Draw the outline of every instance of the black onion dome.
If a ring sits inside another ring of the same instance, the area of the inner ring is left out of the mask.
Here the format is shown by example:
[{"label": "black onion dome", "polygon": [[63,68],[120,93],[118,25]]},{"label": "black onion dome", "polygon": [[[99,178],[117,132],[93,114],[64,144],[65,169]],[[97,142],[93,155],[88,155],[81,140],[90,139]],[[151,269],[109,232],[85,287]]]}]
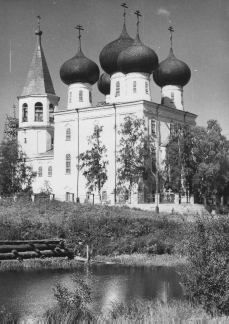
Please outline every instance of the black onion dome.
[{"label": "black onion dome", "polygon": [[117,60],[120,53],[125,49],[131,45],[134,41],[127,33],[125,24],[124,23],[122,32],[119,38],[108,44],[104,47],[100,54],[99,58],[101,67],[102,67],[105,72],[111,75],[113,73],[118,71]]},{"label": "black onion dome", "polygon": [[156,53],[150,48],[146,46],[141,42],[138,33],[137,35],[133,44],[132,44],[127,48],[121,52],[118,58],[118,67],[120,71],[124,73],[139,72],[152,73],[158,66],[158,57]]},{"label": "black onion dome", "polygon": [[97,84],[98,86],[99,91],[103,94],[105,95],[109,95],[110,93],[110,75],[106,73],[103,73],[100,77]]},{"label": "black onion dome", "polygon": [[191,72],[190,69],[187,64],[177,59],[174,55],[172,49],[170,49],[170,51],[169,55],[165,60],[160,63],[157,69],[153,74],[153,78],[156,84],[161,87],[168,85],[185,86],[189,81],[191,76]]},{"label": "black onion dome", "polygon": [[96,83],[98,81],[100,72],[98,67],[96,63],[89,59],[82,53],[81,49],[79,49],[77,54],[72,58],[67,61],[61,66],[60,71],[60,75],[61,79],[65,84],[69,85],[74,83],[81,82],[88,83],[92,85]]}]

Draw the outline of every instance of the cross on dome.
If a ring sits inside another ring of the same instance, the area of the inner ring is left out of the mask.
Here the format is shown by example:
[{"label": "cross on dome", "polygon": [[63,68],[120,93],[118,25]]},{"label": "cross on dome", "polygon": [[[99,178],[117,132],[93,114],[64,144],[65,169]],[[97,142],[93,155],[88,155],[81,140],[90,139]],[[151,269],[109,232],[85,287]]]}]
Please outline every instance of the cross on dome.
[{"label": "cross on dome", "polygon": [[123,7],[124,11],[123,15],[124,23],[125,25],[125,19],[126,13],[125,9],[127,9],[128,8],[126,4],[127,3],[122,3],[121,6]]},{"label": "cross on dome", "polygon": [[139,17],[141,17],[140,11],[138,10],[136,10],[134,14],[136,14],[137,18],[137,33],[139,33]]},{"label": "cross on dome", "polygon": [[41,16],[39,15],[37,16],[38,20],[38,31],[40,31],[40,24]]},{"label": "cross on dome", "polygon": [[170,37],[171,49],[172,47],[172,38],[173,38],[172,34],[174,31],[173,27],[171,25],[168,29],[170,32]]},{"label": "cross on dome", "polygon": [[81,25],[78,25],[74,28],[77,29],[79,32],[79,37],[78,35],[79,43],[79,49],[81,49],[81,38],[82,34],[81,36],[81,31],[84,30]]}]

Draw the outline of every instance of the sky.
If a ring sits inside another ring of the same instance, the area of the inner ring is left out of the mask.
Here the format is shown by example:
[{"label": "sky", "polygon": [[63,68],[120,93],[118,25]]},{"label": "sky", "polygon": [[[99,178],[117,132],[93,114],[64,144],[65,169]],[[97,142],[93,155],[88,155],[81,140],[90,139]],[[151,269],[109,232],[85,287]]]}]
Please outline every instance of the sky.
[{"label": "sky", "polygon": [[[0,140],[2,139],[6,114],[13,115],[13,103],[18,108],[18,101],[17,97],[21,95],[25,82],[36,44],[36,37],[34,33],[37,28],[37,16],[41,15],[42,45],[56,94],[60,97],[59,110],[65,110],[67,103],[67,87],[60,79],[59,72],[61,65],[76,54],[78,46],[78,32],[75,28],[79,23],[85,29],[82,33],[82,50],[84,54],[98,64],[102,73],[99,63],[99,55],[104,46],[118,38],[122,30],[123,16],[123,9],[120,5],[125,0],[0,0],[0,96],[1,100],[0,113]],[[136,17],[134,13],[138,8],[141,12],[140,25],[140,37],[143,43],[152,48],[157,54],[161,63],[168,55],[170,46],[168,26],[172,26],[174,30],[173,37],[173,49],[176,57],[189,65],[192,74],[190,82],[184,88],[184,110],[198,115],[196,124],[204,127],[209,119],[217,119],[224,133],[229,139],[229,0],[126,0],[127,7],[126,26],[129,34],[133,39],[136,34]],[[161,98],[160,89],[151,79],[152,98],[153,102],[159,103]],[[96,83],[93,87],[93,104],[103,100],[104,96],[98,91]]]}]

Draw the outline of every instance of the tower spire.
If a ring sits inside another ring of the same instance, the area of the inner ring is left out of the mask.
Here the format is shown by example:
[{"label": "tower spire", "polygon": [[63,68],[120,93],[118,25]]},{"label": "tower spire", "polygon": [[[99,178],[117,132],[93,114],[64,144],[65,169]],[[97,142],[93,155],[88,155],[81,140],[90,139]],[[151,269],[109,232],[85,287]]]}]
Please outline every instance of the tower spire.
[{"label": "tower spire", "polygon": [[139,23],[139,17],[141,17],[141,15],[139,10],[136,10],[134,14],[136,14],[137,18],[137,35],[139,35],[139,25],[140,21]]},{"label": "tower spire", "polygon": [[122,3],[121,6],[122,6],[124,10],[123,15],[123,23],[125,26],[125,20],[126,12],[125,8],[126,10],[128,8],[126,4],[127,3]]},{"label": "tower spire", "polygon": [[79,50],[81,50],[81,31],[84,30],[81,25],[78,25],[74,28],[77,29],[79,32],[79,37],[78,35],[79,43]]},{"label": "tower spire", "polygon": [[174,31],[173,27],[171,25],[168,29],[170,32],[170,39],[171,49],[173,49],[172,44],[173,46],[172,41],[173,35],[172,34]]}]

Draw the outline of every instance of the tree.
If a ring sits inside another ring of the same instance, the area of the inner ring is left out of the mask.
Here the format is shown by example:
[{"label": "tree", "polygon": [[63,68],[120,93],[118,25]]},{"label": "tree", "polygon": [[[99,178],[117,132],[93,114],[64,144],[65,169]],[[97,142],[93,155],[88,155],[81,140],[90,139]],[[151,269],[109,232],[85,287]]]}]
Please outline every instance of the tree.
[{"label": "tree", "polygon": [[6,195],[13,195],[20,192],[24,192],[28,191],[32,189],[32,183],[35,177],[36,177],[36,173],[32,171],[32,168],[26,164],[23,160],[23,153],[16,139],[12,139],[1,142],[0,151],[0,178],[1,194]]},{"label": "tree", "polygon": [[101,202],[101,190],[107,180],[107,169],[108,161],[106,160],[107,156],[106,154],[107,150],[100,140],[103,127],[96,126],[92,135],[87,137],[88,141],[88,145],[91,146],[91,149],[79,155],[79,166],[80,170],[83,170],[83,174],[87,180],[86,187],[91,191],[98,190],[99,198]]},{"label": "tree", "polygon": [[118,127],[118,135],[120,135],[119,148],[117,156],[117,161],[119,165],[117,171],[118,185],[129,191],[130,197],[134,186],[138,185],[138,189],[143,190],[147,187],[151,192],[152,188],[152,183],[155,183],[155,174],[156,154],[154,143],[154,138],[148,134],[143,120],[133,115],[129,115],[124,118],[124,122]]},{"label": "tree", "polygon": [[214,194],[220,197],[228,195],[229,183],[229,145],[226,137],[221,134],[221,129],[217,121],[213,120],[209,120],[207,123],[207,127],[196,127],[190,128],[189,126],[177,124],[174,128],[174,132],[171,134],[169,144],[167,145],[165,165],[165,172],[167,180],[166,185],[175,191],[180,192],[183,190],[189,190],[190,193],[194,193],[204,198],[205,204],[207,195]]}]

